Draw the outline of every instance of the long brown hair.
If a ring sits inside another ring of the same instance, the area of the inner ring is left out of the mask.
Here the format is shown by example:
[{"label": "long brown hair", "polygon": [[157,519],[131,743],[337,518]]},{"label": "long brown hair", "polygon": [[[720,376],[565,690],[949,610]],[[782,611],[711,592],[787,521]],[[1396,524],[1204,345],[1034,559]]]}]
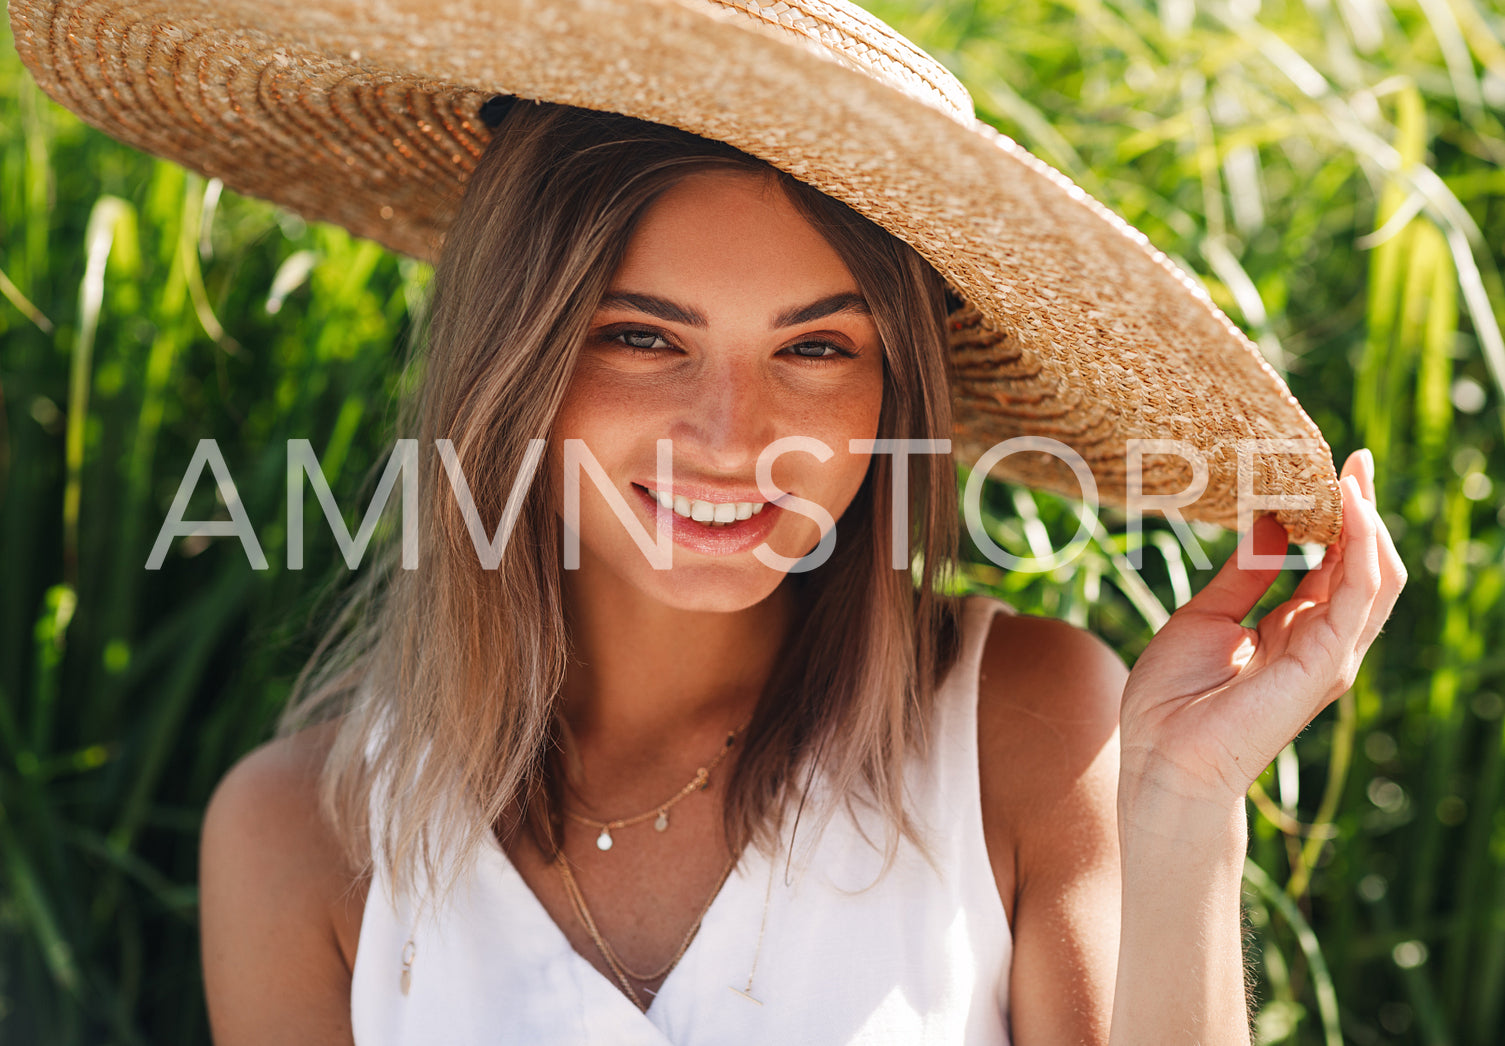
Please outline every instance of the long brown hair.
[{"label": "long brown hair", "polygon": [[[659,195],[689,173],[711,169],[754,171],[772,179],[843,258],[870,308],[884,347],[885,382],[879,437],[947,438],[952,428],[946,366],[944,281],[913,249],[835,200],[729,145],[633,118],[557,105],[520,102],[513,105],[476,166],[436,267],[426,331],[414,339],[415,393],[403,404],[400,433],[419,435],[420,570],[399,570],[396,542],[380,550],[297,681],[278,733],[340,717],[321,780],[321,803],[353,861],[365,855],[388,871],[394,892],[424,880],[441,897],[494,826],[518,809],[545,809],[562,683],[570,650],[562,604],[557,477],[538,471],[496,570],[483,568],[444,469],[436,468],[435,439],[451,439],[482,523],[492,533],[533,439],[548,438],[587,327],[641,215]],[[885,856],[915,830],[905,811],[902,774],[906,756],[922,747],[935,686],[956,655],[956,607],[938,591],[956,552],[956,491],[950,456],[915,456],[910,465],[913,572],[890,565],[892,458],[875,454],[860,492],[838,522],[841,539],[822,568],[783,581],[799,588],[799,612],[822,626],[791,629],[780,668],[766,684],[729,780],[724,820],[729,843],[773,848],[785,807],[819,765],[835,796],[870,803],[886,815]],[[374,790],[382,815],[368,828],[366,817]]]}]

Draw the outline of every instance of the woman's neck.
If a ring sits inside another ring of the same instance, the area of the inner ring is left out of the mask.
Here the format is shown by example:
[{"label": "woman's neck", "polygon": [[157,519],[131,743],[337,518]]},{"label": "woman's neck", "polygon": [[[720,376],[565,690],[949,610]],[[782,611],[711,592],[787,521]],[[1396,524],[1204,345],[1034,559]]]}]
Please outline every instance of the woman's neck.
[{"label": "woman's neck", "polygon": [[562,693],[565,719],[577,745],[589,750],[608,738],[613,749],[644,752],[674,748],[742,726],[751,715],[781,647],[794,610],[787,583],[759,604],[729,613],[671,608],[625,585],[605,570],[591,570],[590,565],[566,575],[565,606],[572,642],[572,660]]}]

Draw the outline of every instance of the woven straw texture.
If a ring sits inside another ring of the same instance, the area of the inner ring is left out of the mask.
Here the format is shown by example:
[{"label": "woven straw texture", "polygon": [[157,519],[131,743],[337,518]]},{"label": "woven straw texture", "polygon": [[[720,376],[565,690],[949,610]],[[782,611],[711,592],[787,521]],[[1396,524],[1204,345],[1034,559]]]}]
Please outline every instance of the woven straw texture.
[{"label": "woven straw texture", "polygon": [[[1273,512],[1296,541],[1330,544],[1340,529],[1341,503],[1329,447],[1275,372],[1197,285],[1119,218],[1016,144],[975,119],[966,90],[940,65],[872,16],[843,2],[705,0],[9,0],[16,48],[45,91],[84,120],[123,141],[313,219],[333,222],[403,253],[432,260],[489,131],[475,113],[495,93],[615,111],[727,141],[845,202],[918,249],[968,305],[952,315],[956,449],[970,461],[1001,440],[1032,434],[1062,441],[1087,460],[1104,503],[1125,503],[1128,440],[1179,440],[1199,448],[1208,465],[1208,488],[1184,516],[1236,527],[1240,440],[1299,440],[1301,452],[1246,455],[1245,490],[1306,503]],[[993,470],[998,477],[1076,495],[1080,484],[1064,461],[1034,452],[1008,455]],[[1193,481],[1186,460],[1161,454],[1145,458],[1143,493],[1176,495]]]}]

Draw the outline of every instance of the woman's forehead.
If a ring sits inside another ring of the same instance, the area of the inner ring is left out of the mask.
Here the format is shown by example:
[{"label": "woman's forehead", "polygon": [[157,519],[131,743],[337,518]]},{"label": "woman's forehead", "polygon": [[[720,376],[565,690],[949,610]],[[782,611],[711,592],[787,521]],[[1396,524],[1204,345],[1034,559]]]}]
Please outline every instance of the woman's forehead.
[{"label": "woman's forehead", "polygon": [[610,287],[618,305],[636,306],[625,296],[656,297],[682,306],[686,312],[675,321],[695,325],[716,320],[716,313],[736,313],[744,321],[751,312],[760,324],[779,316],[786,320],[819,300],[845,294],[861,298],[857,284],[841,256],[793,204],[774,180],[752,172],[714,171],[691,174],[664,192],[638,221]]}]

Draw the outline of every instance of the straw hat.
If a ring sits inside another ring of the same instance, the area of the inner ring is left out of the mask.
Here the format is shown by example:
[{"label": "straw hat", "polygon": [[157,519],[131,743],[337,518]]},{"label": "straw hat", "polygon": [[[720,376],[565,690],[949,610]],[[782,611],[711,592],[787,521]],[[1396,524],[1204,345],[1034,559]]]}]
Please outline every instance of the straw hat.
[{"label": "straw hat", "polygon": [[[966,304],[952,315],[956,450],[970,460],[1011,436],[1039,436],[1062,441],[1087,460],[1104,502],[1124,504],[1128,440],[1178,440],[1199,448],[1209,470],[1206,491],[1184,516],[1236,526],[1240,446],[1245,450],[1246,490],[1307,505],[1275,511],[1295,541],[1330,543],[1340,530],[1341,502],[1329,448],[1280,378],[1199,286],[1129,226],[1057,172],[975,118],[967,91],[939,64],[871,15],[835,0],[8,0],[16,47],[46,93],[109,135],[313,219],[333,222],[404,254],[434,259],[467,177],[490,138],[478,108],[497,93],[624,113],[725,141],[841,200],[919,250]],[[1066,462],[1040,453],[1014,453],[997,462],[996,476],[1075,495],[1080,482]],[[1144,494],[1178,494],[1194,479],[1186,459],[1163,455],[1144,458]],[[1296,440],[1297,452],[1251,451],[1251,440]]]}]

